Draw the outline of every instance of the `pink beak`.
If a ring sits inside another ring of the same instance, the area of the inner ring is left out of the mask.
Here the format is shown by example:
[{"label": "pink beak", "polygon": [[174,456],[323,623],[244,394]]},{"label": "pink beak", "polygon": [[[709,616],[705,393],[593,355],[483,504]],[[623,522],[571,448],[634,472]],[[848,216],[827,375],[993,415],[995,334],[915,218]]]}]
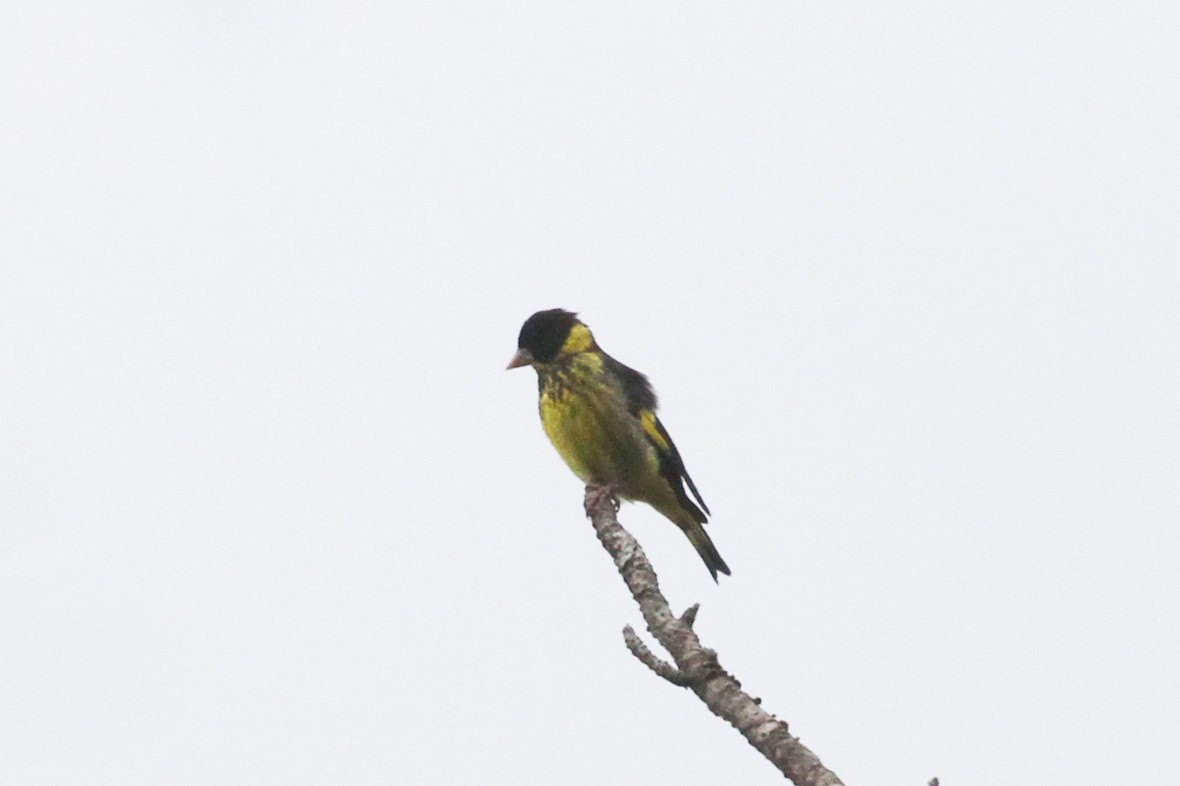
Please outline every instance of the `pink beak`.
[{"label": "pink beak", "polygon": [[534,364],[534,359],[531,353],[526,349],[521,348],[515,353],[507,367],[506,370],[517,368]]}]

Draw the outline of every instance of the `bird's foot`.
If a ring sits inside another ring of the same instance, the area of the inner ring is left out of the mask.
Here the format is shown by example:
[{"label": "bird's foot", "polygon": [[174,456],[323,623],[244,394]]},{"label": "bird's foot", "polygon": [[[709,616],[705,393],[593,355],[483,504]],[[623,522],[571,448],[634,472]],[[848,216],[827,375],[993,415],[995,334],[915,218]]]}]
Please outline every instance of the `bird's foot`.
[{"label": "bird's foot", "polygon": [[617,497],[617,488],[611,484],[588,484],[586,488],[586,493],[584,501],[584,507],[586,515],[589,516],[592,510],[605,500],[609,499],[616,514],[620,508],[620,504]]}]

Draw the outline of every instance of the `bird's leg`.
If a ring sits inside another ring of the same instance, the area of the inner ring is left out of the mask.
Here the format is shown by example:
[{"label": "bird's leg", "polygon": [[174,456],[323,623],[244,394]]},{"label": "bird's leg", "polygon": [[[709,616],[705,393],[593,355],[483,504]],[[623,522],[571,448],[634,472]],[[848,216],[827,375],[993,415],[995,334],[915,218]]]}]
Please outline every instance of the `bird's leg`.
[{"label": "bird's leg", "polygon": [[601,503],[605,499],[609,499],[615,512],[619,512],[620,504],[616,496],[617,488],[614,484],[608,484],[589,483],[586,488],[586,494],[584,502],[584,507],[586,515],[590,515],[591,510]]}]

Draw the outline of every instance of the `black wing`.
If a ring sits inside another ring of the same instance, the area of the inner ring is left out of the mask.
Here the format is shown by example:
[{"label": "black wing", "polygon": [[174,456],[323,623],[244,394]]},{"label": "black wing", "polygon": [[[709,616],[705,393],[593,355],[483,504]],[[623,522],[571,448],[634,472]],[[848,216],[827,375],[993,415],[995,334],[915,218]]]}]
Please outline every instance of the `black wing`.
[{"label": "black wing", "polygon": [[667,431],[656,415],[657,398],[646,376],[614,359],[604,353],[604,365],[606,370],[620,381],[627,401],[630,414],[640,420],[646,435],[657,451],[661,460],[660,473],[688,503],[687,497],[683,491],[682,479],[706,515],[711,515],[694,483],[688,474],[678,450]]}]

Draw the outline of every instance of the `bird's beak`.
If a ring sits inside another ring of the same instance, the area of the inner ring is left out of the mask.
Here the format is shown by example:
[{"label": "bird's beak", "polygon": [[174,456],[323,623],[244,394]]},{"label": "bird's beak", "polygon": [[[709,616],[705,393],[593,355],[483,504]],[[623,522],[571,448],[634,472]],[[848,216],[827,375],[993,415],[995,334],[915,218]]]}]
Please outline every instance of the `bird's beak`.
[{"label": "bird's beak", "polygon": [[521,348],[515,353],[507,367],[506,370],[517,368],[534,364],[534,359],[532,355],[527,349]]}]

